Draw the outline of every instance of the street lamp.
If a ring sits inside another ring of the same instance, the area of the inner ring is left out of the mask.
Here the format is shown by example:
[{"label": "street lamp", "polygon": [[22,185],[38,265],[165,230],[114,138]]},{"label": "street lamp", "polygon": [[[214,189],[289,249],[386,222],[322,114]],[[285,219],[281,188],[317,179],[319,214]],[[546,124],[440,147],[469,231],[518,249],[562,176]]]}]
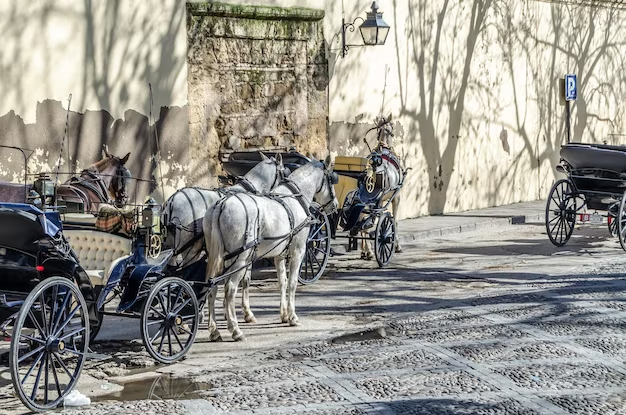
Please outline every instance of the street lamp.
[{"label": "street lamp", "polygon": [[374,1],[371,6],[371,12],[367,12],[367,18],[365,19],[358,17],[351,23],[345,23],[345,17],[342,17],[342,58],[346,56],[350,47],[359,47],[363,45],[350,45],[346,44],[346,30],[353,32],[355,31],[355,24],[358,19],[360,19],[364,22],[359,26],[359,30],[363,39],[364,45],[373,46],[376,45],[384,45],[385,42],[390,29],[390,27],[382,18],[382,12],[378,12],[378,7],[376,2]]}]

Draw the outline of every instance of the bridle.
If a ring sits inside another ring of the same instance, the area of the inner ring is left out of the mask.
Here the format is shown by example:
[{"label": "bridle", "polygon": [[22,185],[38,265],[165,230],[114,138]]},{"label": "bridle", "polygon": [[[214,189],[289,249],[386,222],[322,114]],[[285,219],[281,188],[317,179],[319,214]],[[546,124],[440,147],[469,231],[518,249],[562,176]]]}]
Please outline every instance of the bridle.
[{"label": "bridle", "polygon": [[326,210],[329,205],[333,204],[336,197],[334,186],[338,181],[338,176],[336,172],[328,172],[326,169],[325,163],[321,162],[324,166],[324,180],[320,183],[320,187],[316,192],[316,194],[321,192],[325,183],[325,181],[328,186],[332,197],[326,204],[320,206],[324,212],[328,212]]},{"label": "bridle", "polygon": [[126,187],[126,180],[131,177],[130,172],[121,162],[119,159],[115,158],[115,160],[118,164],[114,178],[115,182],[114,190],[115,204],[119,206],[124,206],[128,200],[128,196]]}]

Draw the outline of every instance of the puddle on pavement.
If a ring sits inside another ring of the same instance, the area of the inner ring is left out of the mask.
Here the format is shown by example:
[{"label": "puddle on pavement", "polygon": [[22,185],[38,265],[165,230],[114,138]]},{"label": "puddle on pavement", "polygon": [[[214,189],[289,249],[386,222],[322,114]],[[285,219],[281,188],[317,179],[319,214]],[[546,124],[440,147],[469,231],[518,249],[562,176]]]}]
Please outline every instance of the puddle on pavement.
[{"label": "puddle on pavement", "polygon": [[387,338],[393,334],[389,328],[383,327],[373,329],[361,332],[348,334],[337,337],[331,340],[332,343],[340,344],[344,343],[353,342],[359,342],[371,340],[378,340]]},{"label": "puddle on pavement", "polygon": [[192,381],[186,378],[175,378],[164,375],[156,378],[152,377],[135,381],[127,382],[122,385],[124,388],[122,391],[93,398],[94,402],[112,400],[122,401],[145,400],[157,400],[172,399],[176,400],[200,398],[199,393],[201,391],[205,392],[209,389],[209,385]]}]

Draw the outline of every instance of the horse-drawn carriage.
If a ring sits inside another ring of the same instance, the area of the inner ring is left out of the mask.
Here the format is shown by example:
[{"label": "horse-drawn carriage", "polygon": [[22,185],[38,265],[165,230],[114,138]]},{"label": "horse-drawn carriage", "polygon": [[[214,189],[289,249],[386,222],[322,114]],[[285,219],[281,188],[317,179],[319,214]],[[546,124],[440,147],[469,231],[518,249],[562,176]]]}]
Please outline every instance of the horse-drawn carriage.
[{"label": "horse-drawn carriage", "polygon": [[[546,207],[546,230],[551,242],[557,246],[564,246],[572,235],[576,222],[603,223],[605,217],[610,234],[618,237],[622,248],[626,251],[626,146],[617,146],[598,144],[571,143],[562,146],[560,153],[561,161],[556,171],[566,174],[567,178],[556,181],[550,191]],[[598,211],[607,212],[601,215]]]},{"label": "horse-drawn carriage", "polygon": [[[391,153],[379,147],[367,160],[373,171],[363,170],[356,176],[359,187],[340,216],[336,215],[337,201],[335,193],[338,177],[324,164],[290,151],[272,160],[259,153],[235,154],[225,166],[233,187],[216,189],[184,188],[170,197],[162,209],[154,203],[134,205],[125,210],[112,206],[126,204],[129,175],[122,167],[126,161],[106,154],[104,158],[118,162],[115,170],[105,173],[90,169],[85,174],[100,185],[103,192],[88,192],[95,184],[91,182],[80,192],[59,192],[59,186],[50,176],[40,175],[32,184],[0,186],[24,197],[20,201],[0,199],[0,273],[0,313],[2,334],[11,340],[9,367],[17,395],[28,408],[35,411],[51,409],[59,405],[76,384],[89,350],[89,344],[99,332],[104,316],[111,314],[139,319],[143,343],[151,356],[159,362],[170,363],[183,358],[193,344],[205,299],[209,300],[209,329],[212,341],[220,337],[214,321],[214,300],[218,282],[226,281],[225,313],[236,341],[244,337],[237,325],[232,302],[239,280],[243,280],[244,313],[248,322],[255,321],[249,305],[248,291],[251,265],[257,258],[272,257],[276,263],[281,289],[281,320],[296,325],[294,277],[305,283],[315,282],[324,271],[330,252],[330,239],[339,222],[354,229],[349,238],[357,238],[357,232],[369,229],[371,217],[376,223],[376,245],[387,247],[381,253],[384,265],[390,260],[395,241],[395,222],[385,209],[399,189],[401,182],[389,187],[383,168]],[[352,210],[358,211],[356,224],[350,225]],[[73,196],[97,197],[80,202]],[[367,183],[373,176],[375,183],[373,190]],[[88,213],[97,206],[100,214]],[[78,181],[69,181],[65,186],[77,185]],[[96,178],[99,173],[111,179]],[[379,130],[388,124],[380,123]]]},{"label": "horse-drawn carriage", "polygon": [[[299,282],[303,284],[315,283],[323,274],[331,254],[331,239],[343,236],[338,234],[339,228],[347,232],[348,248],[355,251],[358,247],[358,240],[362,242],[362,258],[368,259],[372,257],[368,241],[374,241],[374,255],[380,267],[386,266],[391,260],[394,252],[399,251],[399,244],[397,240],[395,219],[399,200],[397,196],[403,184],[407,169],[403,168],[399,159],[388,144],[389,138],[393,136],[391,117],[378,119],[376,125],[365,134],[376,129],[378,144],[367,157],[354,157],[336,156],[332,170],[339,175],[335,190],[339,204],[339,211],[329,216],[315,204],[311,207],[312,220],[305,258],[301,266]],[[246,173],[262,159],[259,151],[232,152],[223,166],[228,175],[221,177],[223,183],[230,184]],[[312,160],[293,150],[279,153],[288,171],[294,171]],[[387,212],[390,204],[393,208],[393,213]]]}]

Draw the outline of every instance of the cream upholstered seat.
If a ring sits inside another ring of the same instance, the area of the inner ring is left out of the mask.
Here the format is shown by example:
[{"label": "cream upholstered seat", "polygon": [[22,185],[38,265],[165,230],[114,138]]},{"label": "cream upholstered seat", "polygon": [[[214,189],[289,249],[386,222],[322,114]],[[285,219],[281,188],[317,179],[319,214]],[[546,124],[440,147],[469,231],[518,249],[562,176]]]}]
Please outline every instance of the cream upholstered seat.
[{"label": "cream upholstered seat", "polygon": [[122,258],[130,255],[132,247],[132,241],[126,238],[104,232],[85,230],[67,230],[63,232],[68,240],[72,248],[78,257],[80,264],[90,278],[92,285],[97,286],[104,285],[108,278],[108,274],[113,264]]}]

